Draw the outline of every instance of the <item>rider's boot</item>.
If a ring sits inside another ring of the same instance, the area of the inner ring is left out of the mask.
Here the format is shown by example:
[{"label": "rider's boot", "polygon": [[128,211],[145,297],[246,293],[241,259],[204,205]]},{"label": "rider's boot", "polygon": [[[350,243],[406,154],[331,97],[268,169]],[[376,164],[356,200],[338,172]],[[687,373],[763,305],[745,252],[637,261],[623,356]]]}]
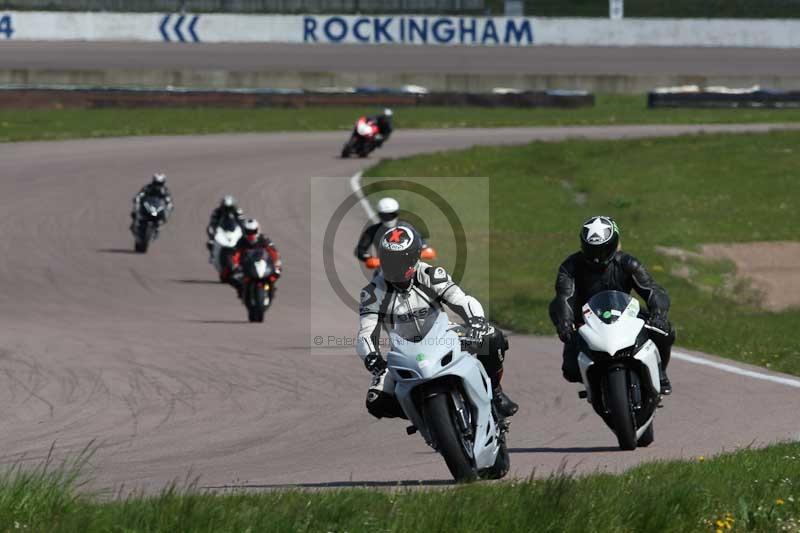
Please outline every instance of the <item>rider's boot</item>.
[{"label": "rider's boot", "polygon": [[660,386],[662,395],[670,395],[672,392],[672,388],[671,383],[667,375],[665,370],[662,369],[660,375]]},{"label": "rider's boot", "polygon": [[502,389],[499,383],[493,388],[493,403],[498,413],[502,417],[511,417],[519,410],[519,405],[509,398]]}]

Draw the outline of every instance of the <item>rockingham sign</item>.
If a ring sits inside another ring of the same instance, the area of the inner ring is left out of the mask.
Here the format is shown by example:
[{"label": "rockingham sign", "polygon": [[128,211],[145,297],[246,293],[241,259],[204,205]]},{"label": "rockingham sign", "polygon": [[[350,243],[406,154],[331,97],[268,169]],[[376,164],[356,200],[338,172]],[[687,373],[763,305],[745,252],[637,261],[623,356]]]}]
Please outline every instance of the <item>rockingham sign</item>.
[{"label": "rockingham sign", "polygon": [[690,46],[800,48],[800,20],[696,19],[643,19],[500,17],[439,16],[267,15],[165,13],[0,12],[0,50],[5,40],[72,41],[152,41],[183,43],[270,43],[405,45],[461,45],[517,47],[542,46]]},{"label": "rockingham sign", "polygon": [[367,17],[341,16],[304,16],[303,21],[303,42],[310,43],[417,44],[437,44],[526,46],[534,44],[533,21],[529,18],[446,17],[382,16]]}]

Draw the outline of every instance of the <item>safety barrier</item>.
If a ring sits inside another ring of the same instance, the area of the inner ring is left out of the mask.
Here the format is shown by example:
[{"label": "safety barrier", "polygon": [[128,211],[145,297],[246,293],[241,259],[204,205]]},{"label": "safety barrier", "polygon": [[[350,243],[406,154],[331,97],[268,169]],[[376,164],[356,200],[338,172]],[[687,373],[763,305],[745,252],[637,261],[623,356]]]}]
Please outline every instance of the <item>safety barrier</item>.
[{"label": "safety barrier", "polygon": [[0,108],[21,109],[54,108],[103,108],[116,107],[127,108],[150,107],[237,107],[242,108],[328,106],[418,106],[429,105],[501,107],[554,107],[569,108],[594,106],[594,94],[583,92],[551,91],[530,91],[485,93],[443,92],[420,93],[391,90],[367,90],[353,91],[335,90],[323,91],[285,90],[214,90],[87,87],[0,87]]}]

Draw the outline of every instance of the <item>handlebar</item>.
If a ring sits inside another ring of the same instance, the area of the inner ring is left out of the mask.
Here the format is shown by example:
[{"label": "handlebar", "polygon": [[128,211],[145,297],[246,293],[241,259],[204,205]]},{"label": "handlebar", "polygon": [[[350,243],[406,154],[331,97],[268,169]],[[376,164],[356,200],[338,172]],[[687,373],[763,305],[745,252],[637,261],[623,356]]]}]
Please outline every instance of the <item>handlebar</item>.
[{"label": "handlebar", "polygon": [[655,332],[660,334],[664,336],[669,336],[669,333],[662,330],[658,328],[646,324],[645,323],[644,328]]}]

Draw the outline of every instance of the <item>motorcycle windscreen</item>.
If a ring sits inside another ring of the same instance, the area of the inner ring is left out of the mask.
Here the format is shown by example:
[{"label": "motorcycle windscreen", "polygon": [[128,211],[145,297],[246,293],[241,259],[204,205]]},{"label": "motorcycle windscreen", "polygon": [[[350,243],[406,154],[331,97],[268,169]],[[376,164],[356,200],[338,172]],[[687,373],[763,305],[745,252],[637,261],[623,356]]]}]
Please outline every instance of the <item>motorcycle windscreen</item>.
[{"label": "motorcycle windscreen", "polygon": [[273,273],[273,265],[270,255],[264,250],[260,248],[247,252],[243,264],[244,269],[247,276],[254,279],[262,279]]},{"label": "motorcycle windscreen", "polygon": [[153,210],[157,212],[164,211],[166,204],[163,198],[158,197],[154,196],[148,196],[143,199],[142,204],[145,210],[148,211]]},{"label": "motorcycle windscreen", "polygon": [[618,321],[621,317],[626,316],[637,317],[639,310],[639,304],[637,300],[626,293],[618,291],[604,291],[595,295],[588,301],[586,305],[600,320],[606,324],[612,324]]},{"label": "motorcycle windscreen", "polygon": [[238,221],[234,215],[226,215],[222,220],[218,227],[227,232],[234,232],[238,227]]},{"label": "motorcycle windscreen", "polygon": [[392,326],[390,332],[406,342],[418,343],[427,336],[431,334],[433,328],[437,325],[437,321],[441,314],[445,321],[445,329],[448,322],[446,315],[431,307],[416,309],[409,309],[407,313],[397,312],[390,317]]}]

